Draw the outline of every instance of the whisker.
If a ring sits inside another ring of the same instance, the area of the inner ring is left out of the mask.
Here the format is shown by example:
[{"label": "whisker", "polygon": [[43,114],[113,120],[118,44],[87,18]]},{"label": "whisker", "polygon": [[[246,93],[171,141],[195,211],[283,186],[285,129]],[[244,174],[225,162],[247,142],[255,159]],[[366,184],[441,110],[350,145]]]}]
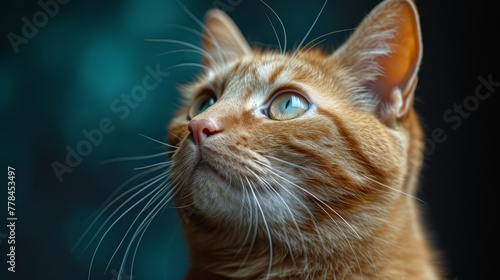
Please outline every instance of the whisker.
[{"label": "whisker", "polygon": [[269,279],[271,272],[272,265],[273,259],[273,247],[271,233],[268,225],[266,220],[264,212],[255,193],[253,188],[253,184],[247,179],[249,178],[245,178],[248,184],[253,196],[256,203],[261,213],[266,231],[268,236],[269,246],[269,259],[268,270],[266,279]]},{"label": "whisker", "polygon": [[[304,256],[304,271],[305,273],[308,269],[308,250],[304,237],[295,217],[294,216],[290,208],[286,202],[284,200],[279,193],[276,192],[277,195],[282,201],[288,209],[288,211],[290,214],[291,219],[295,226],[298,234],[300,234],[300,240],[302,244],[302,248]],[[288,192],[290,194],[305,207],[308,207],[301,201],[284,186],[273,178],[273,181],[284,190]],[[312,220],[320,239],[322,239],[321,235],[319,235],[319,233],[315,218],[309,210],[307,208],[307,210],[310,214],[312,218]],[[291,258],[292,256],[292,261],[296,267],[296,262],[294,258],[292,249],[290,247]]]},{"label": "whisker", "polygon": [[302,40],[299,44],[297,48],[297,50],[300,49],[306,39],[309,35],[312,30],[317,22],[317,21],[322,13],[328,1],[329,0],[325,0],[325,1],[320,11],[315,19],[313,23],[306,34]]},{"label": "whisker", "polygon": [[[273,156],[267,155],[265,156],[268,158],[270,158],[281,162],[289,165],[296,168],[303,169],[307,167],[303,166],[302,166],[292,163],[289,162],[278,158]],[[259,162],[263,164],[264,164],[268,167],[271,168],[271,166],[269,166],[263,162]]]},{"label": "whisker", "polygon": [[169,55],[169,54],[182,53],[193,53],[201,55],[203,55],[203,54],[196,50],[188,49],[176,49],[178,50],[174,50],[158,54],[158,56]]},{"label": "whisker", "polygon": [[398,193],[405,195],[409,197],[425,204],[427,204],[426,202],[419,198],[415,196],[405,192],[389,186],[371,178],[365,175],[361,174],[359,174],[363,177],[377,184],[385,187]]},{"label": "whisker", "polygon": [[179,147],[175,146],[169,144],[155,139],[140,133],[139,134],[139,135],[148,139],[152,141],[168,147],[176,149]]},{"label": "whisker", "polygon": [[[144,211],[149,205],[151,202],[156,200],[160,195],[164,193],[164,191],[163,187],[166,183],[162,183],[152,191],[149,195],[154,194],[148,202],[139,213],[132,222],[127,230],[123,236],[117,247],[111,257],[107,265],[105,270],[107,271],[107,270],[113,259],[123,243],[135,224]],[[127,214],[127,211],[120,216],[118,217],[117,221],[119,221],[123,216]],[[133,206],[128,209],[131,210],[136,206],[139,204],[134,204]],[[114,222],[108,229],[109,230],[114,226]],[[105,237],[107,233],[107,231],[106,231],[103,237]]]},{"label": "whisker", "polygon": [[[247,253],[245,257],[241,263],[240,262],[240,267],[244,265],[249,257],[255,243],[257,235],[258,226],[259,220],[258,221],[259,216],[255,214],[255,220],[253,236]],[[252,201],[250,200],[250,196],[246,187],[242,179],[243,178],[240,178],[240,182],[242,187],[247,195],[248,199],[248,203],[252,214],[251,217],[249,231],[251,230],[251,226],[253,222],[253,212]],[[243,243],[242,247],[245,244]],[[257,208],[255,211],[257,212]]]},{"label": "whisker", "polygon": [[[292,219],[292,221],[296,227],[298,233],[300,233],[300,229],[289,206],[279,193],[273,188],[271,184],[270,184],[263,178],[259,176],[249,168],[247,166],[247,170],[252,173],[253,176],[259,180],[263,186],[267,187],[269,189],[276,194],[279,199],[280,199],[287,209]],[[296,266],[295,259],[293,254],[293,250],[290,243],[286,228],[284,226],[283,230],[284,229],[283,233],[285,234],[287,241],[287,246],[291,256],[292,260],[292,261]]]},{"label": "whisker", "polygon": [[[151,192],[142,197],[116,219],[108,228],[103,234],[98,243],[91,259],[88,278],[90,280],[90,274],[95,257],[100,246],[102,242],[112,228],[128,213],[136,206],[146,199],[147,197],[151,196],[153,192],[161,187],[161,185]],[[103,228],[115,214],[129,202],[147,188],[153,184],[166,177],[166,174],[158,178],[136,193],[130,197],[124,202],[108,217],[89,243],[90,245],[93,241],[101,231]]]},{"label": "whisker", "polygon": [[156,216],[156,214],[155,214],[147,220],[147,223],[146,223],[142,232],[139,237],[137,242],[133,253],[131,262],[130,267],[131,267],[129,275],[132,277],[133,277],[133,270],[137,252],[140,244],[142,240],[145,233],[146,233],[147,229]]},{"label": "whisker", "polygon": [[280,23],[283,31],[284,39],[282,54],[284,54],[286,53],[287,41],[287,35],[286,30],[283,23],[281,19],[278,15],[267,3],[262,0],[260,0],[276,17]]},{"label": "whisker", "polygon": [[[211,42],[216,48],[217,55],[222,58],[226,57],[225,56],[224,51],[209,28],[201,21],[192,14],[186,6],[182,4],[179,0],[176,0],[177,3],[190,18],[203,29],[205,33],[209,36],[208,39],[210,39]],[[212,65],[215,67],[218,65],[215,60],[211,54],[209,54],[207,58],[208,58]],[[206,36],[203,36],[203,38],[207,38]]]},{"label": "whisker", "polygon": [[[320,202],[330,210],[336,214],[339,218],[343,220],[358,238],[361,238],[359,234],[357,232],[340,214],[321,199],[306,189],[302,187],[301,187],[285,178],[279,175],[271,170],[268,171],[270,172],[284,180],[285,180],[292,185],[301,190],[305,192],[316,200]],[[329,214],[326,212],[325,212],[325,213]]]},{"label": "whisker", "polygon": [[[172,131],[168,129],[166,130],[170,133],[169,134],[173,136],[179,140],[183,141],[182,140],[184,139],[180,137],[172,132]],[[170,147],[175,147],[175,149],[179,148],[176,146],[172,146]]]},{"label": "whisker", "polygon": [[166,69],[169,70],[170,70],[181,67],[198,67],[203,69],[207,71],[207,72],[211,71],[211,68],[203,64],[199,63],[182,63],[175,65],[168,68]]},{"label": "whisker", "polygon": [[174,153],[172,152],[166,151],[160,153],[144,156],[123,157],[115,158],[104,161],[99,164],[103,165],[116,162],[128,161],[132,161],[149,159],[161,156],[164,156],[170,153]]},{"label": "whisker", "polygon": [[[303,50],[297,49],[295,53],[292,55],[296,56],[298,53],[297,59],[299,59],[303,56],[308,53],[308,51],[312,49],[316,46],[327,40],[325,39],[319,41],[318,41],[318,40],[329,35],[337,34],[337,33],[350,31],[354,30],[354,28],[350,28],[348,29],[344,29],[326,33],[317,37],[309,42],[305,45],[304,44]],[[315,41],[319,42],[314,43]]]},{"label": "whisker", "polygon": [[[275,182],[277,184],[280,186],[298,202],[302,204],[304,208],[309,214],[313,221],[313,222],[317,228],[317,221],[315,217],[306,204],[287,188],[283,186],[281,182],[279,182],[274,178],[272,178]],[[259,160],[258,159],[257,163],[264,167],[265,169],[271,173],[276,172],[282,173],[280,170],[272,168],[271,166],[266,163]],[[266,157],[274,159],[298,168],[303,169],[307,172],[309,171],[308,168],[291,163],[272,156],[267,155]],[[288,174],[282,174],[286,176]]]},{"label": "whisker", "polygon": [[330,32],[323,34],[315,38],[309,42],[305,45],[304,44],[304,48],[308,47],[311,44],[318,40],[327,36],[337,34],[342,32],[346,32],[353,31],[356,29],[354,28],[346,28],[348,29],[343,29]]},{"label": "whisker", "polygon": [[[249,195],[247,189],[242,185],[242,190],[244,194],[242,197],[242,206],[240,209],[240,217],[242,217],[242,213],[244,209],[245,205],[245,202],[247,202],[249,206],[249,209],[248,209],[250,216],[249,220],[252,221],[248,224],[248,228],[247,233],[242,243],[242,244],[236,253],[234,258],[233,259],[233,260],[240,254],[248,240],[252,227],[253,215],[253,211],[252,206],[249,200]],[[239,265],[241,266],[245,263],[246,259],[246,257],[243,262]],[[250,248],[250,252],[251,250],[253,248]]]},{"label": "whisker", "polygon": [[[303,191],[315,199],[314,201],[322,210],[334,223],[338,227],[351,250],[360,271],[362,273],[360,264],[356,253],[349,240],[349,239],[335,219],[326,210],[323,206],[330,210],[344,222],[348,227],[356,236],[357,238],[361,239],[361,237],[358,233],[349,222],[342,217],[339,213],[321,199],[309,191],[303,188],[283,177],[279,175],[271,170],[267,170],[277,176],[286,181],[297,188]],[[324,205],[320,205],[319,202]]]},{"label": "whisker", "polygon": [[213,58],[210,53],[209,53],[203,49],[202,48],[190,43],[178,40],[168,39],[146,39],[146,41],[150,42],[165,43],[169,43],[176,44],[192,48],[192,49],[197,51],[200,53],[212,63],[215,64],[215,60]]},{"label": "whisker", "polygon": [[[108,198],[99,208],[100,209],[97,215],[89,226],[84,232],[79,239],[71,249],[73,252],[79,245],[87,235],[88,233],[99,219],[107,210],[109,208],[113,205],[123,197],[162,175],[163,173],[152,178],[126,191],[118,197],[117,195],[122,189],[130,183],[139,178],[159,170],[164,168],[160,166],[142,172],[134,176],[126,181],[115,190]],[[86,251],[94,239],[95,237],[87,244],[88,245],[84,248],[82,253]],[[145,189],[144,188],[138,192],[140,193]]]},{"label": "whisker", "polygon": [[170,161],[165,161],[167,162],[162,162],[158,163],[145,166],[141,167],[137,167],[133,169],[135,170],[139,170],[146,169],[153,167],[158,166],[162,165],[160,166],[166,167],[172,164],[171,163]]},{"label": "whisker", "polygon": [[[135,222],[148,207],[158,199],[163,196],[163,197],[160,201],[143,219],[136,230],[128,245],[122,261],[122,266],[123,266],[129,253],[131,247],[134,241],[137,237],[140,232],[143,231],[136,245],[135,252],[136,252],[139,245],[145,232],[152,221],[156,216],[159,211],[172,199],[171,195],[173,190],[174,189],[170,188],[167,194],[164,196],[166,189],[162,190],[159,196],[153,200],[153,197],[148,203],[141,211],[134,221]],[[133,272],[133,264],[135,260],[135,254],[134,253],[132,261],[131,271]]]},{"label": "whisker", "polygon": [[314,44],[313,44],[307,48],[304,52],[305,53],[306,53],[318,45],[324,42],[325,41],[327,40],[325,38],[324,40],[320,40]]},{"label": "whisker", "polygon": [[[320,240],[320,242],[324,242],[321,234],[320,233],[319,228],[316,217],[314,215],[306,204],[287,188],[283,184],[272,177],[272,180],[285,191],[289,194],[298,202],[303,206],[303,208],[308,214],[310,216],[318,237]],[[304,263],[304,269],[305,273],[308,270],[307,261],[308,250],[305,241],[302,235],[301,241],[303,248],[305,256]],[[269,173],[274,173],[273,170],[281,173],[280,170],[273,169],[273,168],[264,162],[258,160],[255,162],[264,167]],[[272,158],[285,163],[302,168],[304,168],[303,166],[299,166],[277,158],[270,156],[266,157]],[[301,232],[300,228],[294,218],[292,212],[291,214],[298,232]],[[281,196],[280,197],[282,200]]]},{"label": "whisker", "polygon": [[[167,24],[167,26],[169,26],[184,30],[193,34],[197,36],[197,37],[211,39],[201,32],[195,29],[185,26],[174,24]],[[201,27],[203,27],[202,25]]]},{"label": "whisker", "polygon": [[272,28],[274,33],[277,40],[277,41],[279,48],[280,52],[283,53],[283,51],[280,39],[278,35],[274,25],[269,17],[265,11],[264,13],[265,15],[271,25]]}]

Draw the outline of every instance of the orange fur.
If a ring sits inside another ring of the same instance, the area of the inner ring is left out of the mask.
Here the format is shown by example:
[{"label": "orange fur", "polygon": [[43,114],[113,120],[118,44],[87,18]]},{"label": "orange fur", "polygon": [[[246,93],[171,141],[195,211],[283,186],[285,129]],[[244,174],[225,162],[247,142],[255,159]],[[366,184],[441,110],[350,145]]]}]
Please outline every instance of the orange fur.
[{"label": "orange fur", "polygon": [[[182,89],[188,103],[169,124],[169,143],[176,146],[169,175],[174,187],[176,200],[190,250],[191,264],[187,279],[439,279],[434,251],[428,245],[414,194],[422,162],[423,136],[412,102],[422,50],[418,20],[414,4],[404,0],[384,0],[364,21],[343,47],[332,54],[306,49],[284,54],[274,51],[251,50],[232,21],[220,11],[212,10],[207,15],[204,41],[204,62],[208,69],[196,81]],[[271,120],[262,109],[282,90],[297,92],[311,103],[309,110],[298,117],[284,121]],[[193,101],[208,90],[215,95],[216,103],[190,120],[186,112]]]}]

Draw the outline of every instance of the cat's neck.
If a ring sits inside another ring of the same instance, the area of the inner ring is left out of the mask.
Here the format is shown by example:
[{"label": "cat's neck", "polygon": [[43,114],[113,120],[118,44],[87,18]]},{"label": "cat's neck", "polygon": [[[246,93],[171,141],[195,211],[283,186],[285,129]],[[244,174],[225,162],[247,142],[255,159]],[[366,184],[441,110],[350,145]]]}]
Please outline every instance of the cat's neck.
[{"label": "cat's neck", "polygon": [[[208,235],[205,228],[201,228],[192,219],[190,224],[186,226],[186,231],[189,241],[192,260],[190,275],[187,279],[323,279],[327,275],[326,279],[335,279],[334,276],[344,275],[346,279],[435,279],[435,273],[431,265],[431,253],[425,243],[420,227],[414,201],[407,197],[402,197],[400,201],[395,204],[393,213],[398,213],[377,229],[368,237],[361,239],[345,239],[342,244],[333,244],[328,241],[328,236],[323,236],[322,242],[313,234],[304,233],[301,240],[297,239],[289,243],[274,240],[272,251],[273,260],[270,273],[271,277],[267,278],[269,266],[270,249],[267,237],[259,233],[255,241],[251,236],[244,246],[238,238],[246,235],[241,230],[238,237],[231,234],[225,226],[213,227]],[[290,254],[290,246],[294,252]],[[298,246],[294,248],[292,243]]]}]

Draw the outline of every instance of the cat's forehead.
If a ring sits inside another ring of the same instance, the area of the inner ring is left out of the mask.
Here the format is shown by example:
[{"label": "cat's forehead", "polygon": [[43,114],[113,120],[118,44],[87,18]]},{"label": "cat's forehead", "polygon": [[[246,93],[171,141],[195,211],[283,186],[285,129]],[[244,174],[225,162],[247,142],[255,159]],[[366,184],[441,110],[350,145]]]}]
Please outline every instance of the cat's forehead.
[{"label": "cat's forehead", "polygon": [[278,53],[267,53],[243,57],[212,69],[207,74],[204,78],[202,83],[204,87],[208,87],[216,93],[218,98],[236,98],[242,101],[249,101],[252,103],[261,103],[273,93],[281,89],[290,88],[301,89],[312,88],[322,76],[316,67],[306,60],[295,56],[285,55]]},{"label": "cat's forehead", "polygon": [[290,59],[271,54],[269,55],[247,56],[213,69],[212,73],[206,81],[210,83],[217,83],[222,81],[234,84],[240,82],[248,83],[254,85],[260,84],[263,85],[267,84],[272,85],[281,82],[280,79],[283,74],[290,74],[291,67],[285,67],[290,61]]}]

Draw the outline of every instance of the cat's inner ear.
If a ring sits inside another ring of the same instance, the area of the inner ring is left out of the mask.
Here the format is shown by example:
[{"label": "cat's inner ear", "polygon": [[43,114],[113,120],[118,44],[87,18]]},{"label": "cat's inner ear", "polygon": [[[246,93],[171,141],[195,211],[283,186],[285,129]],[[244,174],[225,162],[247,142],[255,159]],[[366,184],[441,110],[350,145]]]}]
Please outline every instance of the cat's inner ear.
[{"label": "cat's inner ear", "polygon": [[367,98],[372,98],[376,105],[378,116],[385,121],[393,120],[404,116],[413,104],[413,97],[417,79],[417,74],[422,55],[422,49],[420,29],[418,15],[414,4],[409,0],[386,0],[374,9],[363,21],[344,45],[331,56],[341,63],[362,85],[356,84],[368,92]]},{"label": "cat's inner ear", "polygon": [[204,29],[202,41],[202,45],[205,52],[206,52],[202,59],[205,65],[209,65],[227,62],[227,61],[250,53],[251,49],[241,32],[234,22],[229,17],[229,16],[219,9],[211,9],[206,13],[204,21]]}]

